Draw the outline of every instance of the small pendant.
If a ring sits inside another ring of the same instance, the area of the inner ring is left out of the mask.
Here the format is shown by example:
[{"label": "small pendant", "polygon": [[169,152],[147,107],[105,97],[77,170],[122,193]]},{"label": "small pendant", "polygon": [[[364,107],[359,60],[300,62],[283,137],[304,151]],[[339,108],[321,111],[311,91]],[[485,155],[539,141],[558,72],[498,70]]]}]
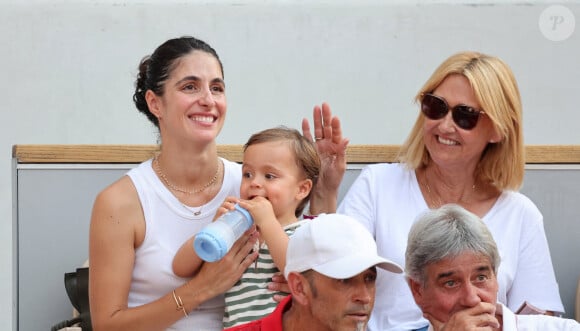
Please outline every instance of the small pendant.
[{"label": "small pendant", "polygon": [[194,212],[194,216],[199,216],[201,214],[201,210]]}]

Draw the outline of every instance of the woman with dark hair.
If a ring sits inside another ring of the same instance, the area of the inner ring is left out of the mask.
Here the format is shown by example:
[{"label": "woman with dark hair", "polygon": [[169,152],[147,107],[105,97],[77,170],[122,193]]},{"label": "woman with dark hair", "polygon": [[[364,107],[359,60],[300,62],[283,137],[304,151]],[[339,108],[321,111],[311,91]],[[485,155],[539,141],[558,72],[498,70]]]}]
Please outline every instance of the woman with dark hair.
[{"label": "woman with dark hair", "polygon": [[[205,42],[192,37],[182,37],[166,41],[141,61],[133,99],[136,106],[159,130],[161,144],[155,157],[142,163],[98,194],[93,207],[90,230],[90,302],[93,327],[95,331],[196,330],[222,331],[222,319],[224,311],[224,292],[232,286],[257,256],[258,252],[251,250],[257,239],[256,234],[248,232],[236,242],[228,254],[220,261],[204,264],[192,279],[179,277],[172,272],[172,260],[180,245],[211,221],[227,196],[239,197],[242,172],[241,165],[218,157],[216,139],[224,124],[227,108],[223,67],[215,50]],[[270,287],[274,296],[275,291],[287,289],[282,277],[274,277]],[[328,140],[342,141],[340,132],[336,132],[318,143],[323,147],[332,145]],[[317,123],[332,120],[329,110],[319,110],[316,119]]]},{"label": "woman with dark hair", "polygon": [[215,139],[223,126],[227,110],[223,69],[217,53],[207,43],[192,37],[183,37],[166,41],[141,61],[133,99],[137,108],[159,129],[161,143],[158,153],[100,192],[94,203],[90,231],[90,296],[91,316],[94,330],[221,330],[224,301],[222,293],[232,286],[256,257],[256,253],[249,254],[256,238],[248,233],[236,243],[228,255],[219,262],[205,264],[191,280],[173,275],[171,262],[176,251],[187,238],[212,220],[217,210],[227,196],[238,196],[241,177],[241,165],[219,158]]}]

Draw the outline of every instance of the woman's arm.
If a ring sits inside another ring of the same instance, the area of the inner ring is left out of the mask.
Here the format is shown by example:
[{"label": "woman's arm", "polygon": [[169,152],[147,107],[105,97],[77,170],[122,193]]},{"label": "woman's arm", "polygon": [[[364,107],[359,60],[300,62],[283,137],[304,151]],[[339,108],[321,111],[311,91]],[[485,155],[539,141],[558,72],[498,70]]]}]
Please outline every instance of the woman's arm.
[{"label": "woman's arm", "polygon": [[343,138],[341,126],[339,118],[332,115],[330,107],[327,103],[323,103],[322,106],[315,106],[313,112],[313,124],[314,136],[312,135],[309,123],[307,119],[303,119],[302,124],[303,135],[308,139],[315,142],[318,153],[321,160],[321,172],[317,183],[313,189],[310,201],[309,213],[312,215],[335,212],[337,208],[338,191],[343,177],[346,170],[346,149],[349,142],[347,138]]},{"label": "woman's arm", "polygon": [[[517,244],[519,248],[516,258],[502,260],[502,267],[505,262],[507,266],[516,270],[514,278],[510,287],[507,291],[507,304],[514,312],[526,300],[535,306],[547,311],[551,316],[556,312],[563,312],[563,307],[551,258],[548,242],[544,230],[542,214],[530,200],[523,200],[517,205],[511,204],[509,208],[522,211],[519,216],[521,224],[520,233],[514,233],[513,237],[518,239]],[[509,266],[510,261],[517,264]]]}]

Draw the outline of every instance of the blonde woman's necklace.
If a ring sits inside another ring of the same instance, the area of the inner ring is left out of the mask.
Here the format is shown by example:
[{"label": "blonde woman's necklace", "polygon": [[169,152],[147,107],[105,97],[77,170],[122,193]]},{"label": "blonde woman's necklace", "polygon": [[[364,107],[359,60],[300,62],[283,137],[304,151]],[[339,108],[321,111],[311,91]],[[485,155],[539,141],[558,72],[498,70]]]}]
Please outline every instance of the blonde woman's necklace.
[{"label": "blonde woman's necklace", "polygon": [[[424,184],[427,191],[429,197],[430,203],[428,202],[429,207],[432,208],[438,208],[444,205],[443,201],[440,194],[436,194],[436,192],[432,192],[431,187],[430,187],[426,171],[423,172],[424,180]],[[456,203],[459,204],[462,202],[466,202],[468,201],[464,200],[465,196],[465,191],[463,191]],[[476,185],[474,183],[472,186],[472,191],[473,193],[476,189]],[[437,199],[434,198],[436,195]]]},{"label": "blonde woman's necklace", "polygon": [[428,203],[429,207],[432,208],[437,208],[443,205],[441,198],[438,194],[437,196],[438,200],[436,201],[435,202],[434,196],[428,183],[426,173],[424,176],[424,183],[428,193],[429,199],[431,203]]},{"label": "blonde woman's necklace", "polygon": [[215,173],[211,179],[211,180],[201,187],[193,190],[188,190],[178,187],[170,182],[162,170],[159,163],[158,159],[159,155],[157,155],[153,160],[153,167],[167,187],[173,191],[180,192],[188,195],[195,194],[202,192],[215,183],[218,177],[221,163],[219,159],[216,169]]}]

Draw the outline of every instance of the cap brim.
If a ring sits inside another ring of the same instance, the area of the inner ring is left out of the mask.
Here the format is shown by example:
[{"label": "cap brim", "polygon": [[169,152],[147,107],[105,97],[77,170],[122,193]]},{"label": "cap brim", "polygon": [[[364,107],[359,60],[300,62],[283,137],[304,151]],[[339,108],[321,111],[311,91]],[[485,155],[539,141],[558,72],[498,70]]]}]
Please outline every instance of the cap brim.
[{"label": "cap brim", "polygon": [[313,267],[312,269],[326,276],[337,279],[344,279],[353,277],[371,267],[375,266],[394,273],[402,273],[403,269],[397,264],[391,261],[378,256],[358,255],[350,255],[339,259]]}]

